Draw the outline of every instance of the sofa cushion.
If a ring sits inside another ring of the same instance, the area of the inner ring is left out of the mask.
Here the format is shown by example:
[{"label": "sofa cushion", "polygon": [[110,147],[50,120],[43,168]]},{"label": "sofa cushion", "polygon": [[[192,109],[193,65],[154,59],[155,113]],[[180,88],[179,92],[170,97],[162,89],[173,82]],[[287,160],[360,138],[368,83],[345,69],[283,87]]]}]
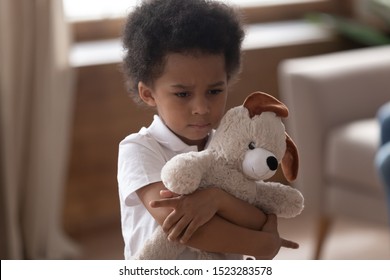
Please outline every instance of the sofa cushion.
[{"label": "sofa cushion", "polygon": [[325,149],[325,174],[326,180],[330,183],[338,181],[346,186],[353,186],[362,191],[383,193],[383,185],[380,180],[374,162],[375,155],[379,145],[379,125],[376,119],[363,120],[355,121],[337,128],[330,132],[326,138]]}]

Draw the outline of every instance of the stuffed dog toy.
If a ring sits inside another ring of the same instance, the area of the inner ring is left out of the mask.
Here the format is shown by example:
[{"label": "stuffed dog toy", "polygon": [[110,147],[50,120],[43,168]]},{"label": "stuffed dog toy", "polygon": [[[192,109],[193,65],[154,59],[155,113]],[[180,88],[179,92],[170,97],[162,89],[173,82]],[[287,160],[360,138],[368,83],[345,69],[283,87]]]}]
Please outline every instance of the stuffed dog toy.
[{"label": "stuffed dog toy", "polygon": [[[166,163],[162,170],[161,177],[164,184],[171,191],[177,194],[189,194],[201,187],[214,186],[218,187],[240,199],[244,200],[257,207],[267,214],[272,213],[280,217],[291,218],[301,213],[303,206],[303,197],[299,191],[280,183],[263,181],[272,177],[280,164],[287,180],[291,182],[296,178],[298,170],[298,154],[296,146],[286,132],[281,119],[288,116],[288,108],[278,100],[270,95],[259,92],[255,92],[247,97],[243,105],[235,107],[227,111],[208,146],[204,151],[181,154],[176,156]],[[177,242],[170,242],[160,226],[136,255],[134,259],[174,259],[187,247]],[[198,252],[198,259],[208,259],[221,258],[216,254],[193,249]]]}]

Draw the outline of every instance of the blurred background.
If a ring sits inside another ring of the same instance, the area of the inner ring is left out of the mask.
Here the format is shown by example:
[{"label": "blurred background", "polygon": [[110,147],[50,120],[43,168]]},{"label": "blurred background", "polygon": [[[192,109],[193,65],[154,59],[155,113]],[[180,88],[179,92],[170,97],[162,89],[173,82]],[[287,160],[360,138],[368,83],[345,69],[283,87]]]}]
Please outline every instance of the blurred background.
[{"label": "blurred background", "polygon": [[[125,16],[141,1],[121,0],[0,0],[0,200],[0,259],[123,259],[123,252],[116,175],[118,144],[124,137],[151,123],[153,111],[135,105],[127,95],[121,70],[122,49],[120,41]],[[246,38],[244,42],[243,68],[239,81],[232,86],[227,109],[241,104],[247,95],[254,91],[265,91],[286,102],[293,115],[305,111],[294,107],[294,91],[304,91],[305,87],[294,87],[296,78],[300,84],[304,76],[327,68],[322,66],[328,57],[321,60],[304,60],[314,57],[380,49],[380,59],[373,59],[381,64],[386,57],[390,58],[389,46],[390,16],[389,1],[351,0],[218,0],[235,5],[242,11],[246,25]],[[322,164],[325,147],[318,159],[303,154],[302,174],[313,174],[324,181],[297,180],[296,186],[302,189],[307,202],[305,212],[300,216],[290,220],[280,220],[280,232],[282,236],[299,242],[302,246],[298,251],[282,250],[277,259],[390,259],[390,239],[383,182],[374,178],[378,200],[376,212],[355,201],[364,211],[380,219],[340,216],[325,211],[325,201],[331,200],[320,187],[330,181],[323,173],[311,170],[310,160]],[[380,99],[372,91],[363,104],[370,104],[370,112],[363,117],[373,119],[379,106],[390,98],[388,83],[379,83]],[[298,118],[286,126],[299,138]],[[342,56],[330,56],[330,60],[337,62],[335,74],[343,63]],[[381,73],[382,80],[390,80],[389,68],[380,67]],[[373,56],[357,55],[344,62],[358,61],[361,56],[370,63]],[[314,112],[314,116],[299,114],[307,120],[323,119]],[[322,140],[328,127],[312,137]],[[272,180],[285,182],[283,175],[278,173]],[[310,73],[293,72],[301,66]],[[376,141],[371,149],[371,156],[379,146]],[[316,185],[314,194],[308,188],[312,182]],[[300,151],[308,146],[299,146],[305,141],[297,140]],[[351,97],[348,104],[353,105],[357,97]],[[350,209],[347,199],[343,200],[345,208]],[[373,137],[378,138],[378,130],[374,130]],[[355,106],[357,111],[367,106]],[[331,107],[326,113],[334,115]],[[323,88],[333,83],[330,79]],[[327,143],[319,142],[318,146],[322,147]],[[350,122],[356,115],[346,118]],[[356,179],[354,185],[360,185],[360,181]],[[372,160],[362,164],[371,165]],[[360,67],[358,63],[351,68]]]}]

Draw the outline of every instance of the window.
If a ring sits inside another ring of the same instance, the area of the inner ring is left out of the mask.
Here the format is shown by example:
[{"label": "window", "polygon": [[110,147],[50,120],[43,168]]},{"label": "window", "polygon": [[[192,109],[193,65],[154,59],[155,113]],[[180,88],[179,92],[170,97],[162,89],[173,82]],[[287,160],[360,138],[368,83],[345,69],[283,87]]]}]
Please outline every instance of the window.
[{"label": "window", "polygon": [[[73,28],[74,42],[74,49],[72,52],[72,59],[74,65],[89,65],[101,63],[106,63],[118,60],[122,56],[119,44],[119,39],[122,33],[125,16],[137,5],[143,1],[141,0],[63,0],[64,7],[66,15]],[[316,33],[311,29],[305,28],[305,26],[299,23],[290,25],[291,21],[301,20],[306,13],[315,11],[320,12],[340,14],[349,14],[350,5],[350,1],[330,0],[215,0],[237,5],[242,9],[249,30],[254,34],[257,32],[265,32],[272,35],[268,40],[270,43],[274,42],[275,36],[282,36],[287,39],[291,37],[270,30],[285,30],[283,34],[296,34],[290,28],[295,27],[307,30],[301,34]],[[248,39],[246,47],[249,49],[257,46],[256,41]],[[91,52],[92,49],[100,52]]]},{"label": "window", "polygon": [[113,1],[103,0],[63,0],[65,14],[69,21],[74,22],[79,21],[94,20],[116,18],[124,17],[139,1],[133,0],[117,0]]},{"label": "window", "polygon": [[[76,42],[115,38],[120,36],[125,16],[137,5],[143,0],[116,0],[112,1],[106,0],[63,0],[64,8],[68,21],[72,24]],[[350,1],[328,0],[216,0],[236,5],[241,7],[247,24],[270,22],[301,19],[306,13],[315,11],[320,12],[339,14],[350,14]]]},{"label": "window", "polygon": [[[110,19],[123,17],[133,8],[143,0],[117,0],[113,1],[103,0],[63,0],[65,12],[68,19],[72,22],[89,20]],[[215,0],[218,1],[225,2],[231,4],[236,5],[244,9],[251,8],[255,8],[267,6],[274,6],[304,4],[327,2],[331,1],[317,0]]]}]

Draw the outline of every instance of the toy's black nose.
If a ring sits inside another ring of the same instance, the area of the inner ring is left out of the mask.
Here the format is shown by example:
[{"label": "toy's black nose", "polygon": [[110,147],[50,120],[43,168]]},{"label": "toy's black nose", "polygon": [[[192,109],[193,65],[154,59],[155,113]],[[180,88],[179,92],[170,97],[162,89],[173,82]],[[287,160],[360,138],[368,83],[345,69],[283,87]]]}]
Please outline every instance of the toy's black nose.
[{"label": "toy's black nose", "polygon": [[276,170],[278,166],[278,162],[276,158],[273,156],[269,156],[267,159],[267,164],[270,169],[270,170],[274,171]]}]

